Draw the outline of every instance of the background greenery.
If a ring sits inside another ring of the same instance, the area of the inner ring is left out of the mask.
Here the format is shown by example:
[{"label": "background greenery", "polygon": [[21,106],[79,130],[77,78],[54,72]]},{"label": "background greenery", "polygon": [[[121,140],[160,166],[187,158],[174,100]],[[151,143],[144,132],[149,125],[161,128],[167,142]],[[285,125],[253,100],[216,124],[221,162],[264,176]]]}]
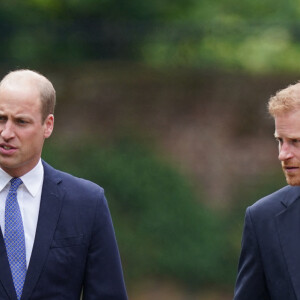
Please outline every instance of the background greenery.
[{"label": "background greenery", "polygon": [[96,143],[85,142],[47,146],[44,153],[44,158],[55,167],[98,183],[105,187],[113,217],[128,284],[132,285],[142,278],[170,278],[194,288],[208,284],[220,284],[231,283],[235,270],[235,262],[232,262],[231,245],[232,243],[227,235],[225,218],[221,216],[199,203],[193,190],[185,178],[175,169],[143,146],[128,140],[123,140],[109,147]]},{"label": "background greenery", "polygon": [[84,60],[124,60],[137,61],[157,66],[184,66],[211,69],[243,70],[254,72],[277,71],[297,71],[299,67],[300,28],[299,23],[300,12],[297,2],[279,0],[275,2],[268,0],[263,2],[248,0],[241,2],[234,0],[201,1],[189,0],[158,1],[90,0],[26,0],[0,1],[1,56],[4,61],[15,64],[24,63],[39,65],[45,62],[73,63]]},{"label": "background greenery", "polygon": [[[114,222],[124,268],[125,277],[131,299],[183,300],[188,299],[222,300],[231,299],[236,273],[245,208],[261,197],[286,184],[279,168],[276,164],[276,146],[271,144],[273,127],[272,120],[267,119],[265,105],[268,97],[277,90],[299,79],[300,57],[300,10],[296,1],[176,0],[171,1],[143,0],[12,0],[0,2],[0,75],[17,68],[27,68],[39,70],[54,82],[58,98],[54,135],[46,145],[43,158],[55,167],[96,182],[105,188]],[[183,296],[174,296],[169,289],[165,294],[152,294],[145,288],[137,297],[136,288],[150,281],[150,289],[157,291],[165,283],[184,291]],[[215,291],[209,297],[203,290]]]}]

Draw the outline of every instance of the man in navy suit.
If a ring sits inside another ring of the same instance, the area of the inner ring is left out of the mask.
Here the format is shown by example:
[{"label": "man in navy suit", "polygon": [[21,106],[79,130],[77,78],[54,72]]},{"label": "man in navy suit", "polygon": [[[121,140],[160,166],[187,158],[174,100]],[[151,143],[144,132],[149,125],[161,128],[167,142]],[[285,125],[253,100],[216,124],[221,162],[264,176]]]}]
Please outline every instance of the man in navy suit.
[{"label": "man in navy suit", "polygon": [[275,137],[278,142],[279,152],[279,159],[288,184],[289,185],[261,199],[247,209],[245,219],[241,253],[239,263],[234,300],[241,300],[290,300],[300,299],[300,82],[277,92],[275,96],[271,97],[268,104],[269,111],[275,122]]},{"label": "man in navy suit", "polygon": [[[44,140],[50,136],[53,130],[54,121],[55,91],[50,81],[39,73],[28,70],[17,70],[6,75],[0,83],[0,224],[1,228],[0,239],[0,299],[44,300],[75,299],[94,300],[126,300],[127,298],[118,249],[109,210],[103,189],[97,185],[89,181],[77,178],[53,168],[41,160],[41,156]],[[8,242],[6,241],[5,228],[8,228],[5,203],[8,196],[11,178],[21,178],[21,184],[17,190],[17,200],[21,214],[25,242],[26,262],[24,262],[26,274],[25,281],[21,287],[22,296],[17,296],[15,275],[11,268],[11,262],[8,258]]]}]

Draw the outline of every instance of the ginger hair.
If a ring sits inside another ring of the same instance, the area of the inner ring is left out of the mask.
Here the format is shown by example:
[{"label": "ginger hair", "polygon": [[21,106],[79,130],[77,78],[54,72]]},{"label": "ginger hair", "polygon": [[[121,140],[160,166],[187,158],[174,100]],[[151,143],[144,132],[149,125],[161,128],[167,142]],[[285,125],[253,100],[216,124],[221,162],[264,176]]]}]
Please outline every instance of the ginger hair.
[{"label": "ginger hair", "polygon": [[270,114],[274,117],[280,114],[292,111],[298,109],[300,109],[300,82],[297,83],[292,85],[290,85],[284,89],[277,91],[275,95],[270,97],[268,104],[268,110]]}]

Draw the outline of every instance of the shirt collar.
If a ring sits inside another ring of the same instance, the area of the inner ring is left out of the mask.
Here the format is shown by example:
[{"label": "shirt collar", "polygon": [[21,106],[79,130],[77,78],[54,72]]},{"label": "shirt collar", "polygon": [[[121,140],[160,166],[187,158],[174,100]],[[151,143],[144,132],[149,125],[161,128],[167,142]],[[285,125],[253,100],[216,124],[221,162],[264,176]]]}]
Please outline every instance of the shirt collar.
[{"label": "shirt collar", "polygon": [[[41,158],[38,163],[34,168],[24,175],[20,177],[22,180],[29,193],[34,197],[37,193],[43,182],[44,172],[43,166],[41,160]],[[3,170],[0,167],[0,192],[3,190],[12,178],[12,177]]]}]

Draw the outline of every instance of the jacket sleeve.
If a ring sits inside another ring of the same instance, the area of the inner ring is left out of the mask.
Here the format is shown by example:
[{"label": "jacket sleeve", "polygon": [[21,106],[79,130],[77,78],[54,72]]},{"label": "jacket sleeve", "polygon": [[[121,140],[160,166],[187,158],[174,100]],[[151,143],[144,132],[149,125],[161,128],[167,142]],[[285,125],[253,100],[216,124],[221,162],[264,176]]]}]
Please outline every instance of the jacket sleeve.
[{"label": "jacket sleeve", "polygon": [[234,300],[269,300],[270,296],[267,288],[265,276],[261,259],[260,251],[259,246],[256,235],[251,216],[251,211],[249,207],[246,211],[241,251],[238,268],[238,273],[236,283],[234,296]]},{"label": "jacket sleeve", "polygon": [[83,290],[83,300],[127,300],[127,296],[125,286],[120,258],[114,231],[112,222],[107,202],[102,190],[95,212],[93,230],[88,251]]}]

